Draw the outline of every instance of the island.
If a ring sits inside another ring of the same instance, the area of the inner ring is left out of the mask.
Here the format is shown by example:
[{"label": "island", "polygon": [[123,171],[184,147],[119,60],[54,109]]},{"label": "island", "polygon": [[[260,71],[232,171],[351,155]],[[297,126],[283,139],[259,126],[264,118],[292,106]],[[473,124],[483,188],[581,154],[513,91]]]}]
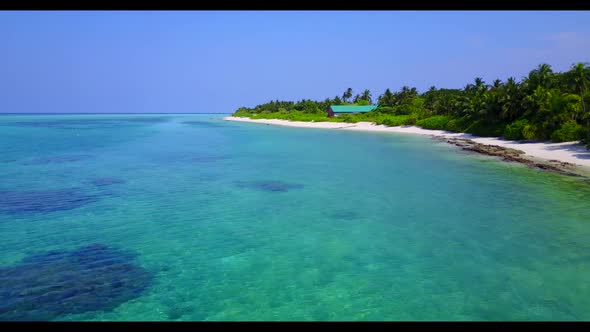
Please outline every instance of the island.
[{"label": "island", "polygon": [[488,85],[479,77],[461,89],[439,89],[433,86],[427,92],[419,93],[415,87],[404,86],[398,91],[392,92],[389,88],[374,101],[371,92],[367,89],[353,97],[353,91],[350,87],[340,96],[319,101],[303,100],[296,102],[275,100],[252,108],[242,107],[224,120],[253,122],[274,125],[314,128],[387,132],[429,135],[455,145],[465,150],[499,157],[507,161],[524,163],[530,166],[567,175],[577,176],[590,174],[590,95],[588,88],[590,77],[590,67],[585,63],[576,63],[567,72],[554,72],[549,64],[541,64],[518,82],[513,76],[504,81],[498,79]]}]

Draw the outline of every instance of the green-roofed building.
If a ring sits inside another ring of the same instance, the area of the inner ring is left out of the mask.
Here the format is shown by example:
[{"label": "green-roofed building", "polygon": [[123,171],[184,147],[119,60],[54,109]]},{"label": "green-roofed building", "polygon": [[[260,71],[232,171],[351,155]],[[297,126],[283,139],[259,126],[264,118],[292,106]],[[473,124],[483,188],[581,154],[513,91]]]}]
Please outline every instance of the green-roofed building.
[{"label": "green-roofed building", "polygon": [[369,112],[377,108],[379,106],[375,105],[354,106],[352,105],[331,105],[328,109],[328,117],[337,116],[341,114],[347,114],[364,113]]}]

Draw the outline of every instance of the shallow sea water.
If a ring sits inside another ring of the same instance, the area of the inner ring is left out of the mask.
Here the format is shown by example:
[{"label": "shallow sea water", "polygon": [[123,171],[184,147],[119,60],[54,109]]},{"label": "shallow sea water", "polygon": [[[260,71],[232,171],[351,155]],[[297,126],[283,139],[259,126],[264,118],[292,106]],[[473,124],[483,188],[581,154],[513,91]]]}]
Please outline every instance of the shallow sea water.
[{"label": "shallow sea water", "polygon": [[192,321],[331,320],[590,320],[590,185],[581,181],[459,151],[454,147],[422,136],[280,127],[222,121],[222,115],[0,115],[0,320],[188,320]]}]

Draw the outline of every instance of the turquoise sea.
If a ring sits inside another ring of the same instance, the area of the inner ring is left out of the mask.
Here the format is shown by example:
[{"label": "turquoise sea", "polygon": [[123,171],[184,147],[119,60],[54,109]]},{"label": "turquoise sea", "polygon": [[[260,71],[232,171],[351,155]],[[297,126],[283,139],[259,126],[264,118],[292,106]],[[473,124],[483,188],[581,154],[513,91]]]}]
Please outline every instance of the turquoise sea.
[{"label": "turquoise sea", "polygon": [[222,121],[223,115],[6,115],[0,116],[0,320],[232,321],[481,320],[590,320],[590,183],[463,152],[454,147],[422,136],[281,127]]}]

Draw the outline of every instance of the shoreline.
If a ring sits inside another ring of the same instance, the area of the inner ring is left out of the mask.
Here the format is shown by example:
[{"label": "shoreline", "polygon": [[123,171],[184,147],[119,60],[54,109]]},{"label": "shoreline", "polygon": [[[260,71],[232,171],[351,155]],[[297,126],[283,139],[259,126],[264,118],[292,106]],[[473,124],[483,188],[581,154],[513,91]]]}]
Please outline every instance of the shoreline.
[{"label": "shoreline", "polygon": [[[383,132],[411,134],[430,136],[457,146],[465,150],[500,157],[507,161],[519,162],[534,167],[567,175],[590,176],[590,151],[577,142],[552,143],[548,142],[526,142],[512,141],[494,137],[480,137],[465,133],[456,133],[439,130],[424,129],[416,126],[407,126],[389,127],[382,125],[377,125],[370,122],[347,123],[337,122],[307,122],[270,119],[254,119],[229,116],[223,118],[224,120],[303,128],[336,129],[358,131]],[[495,147],[501,147],[500,151]]]}]

